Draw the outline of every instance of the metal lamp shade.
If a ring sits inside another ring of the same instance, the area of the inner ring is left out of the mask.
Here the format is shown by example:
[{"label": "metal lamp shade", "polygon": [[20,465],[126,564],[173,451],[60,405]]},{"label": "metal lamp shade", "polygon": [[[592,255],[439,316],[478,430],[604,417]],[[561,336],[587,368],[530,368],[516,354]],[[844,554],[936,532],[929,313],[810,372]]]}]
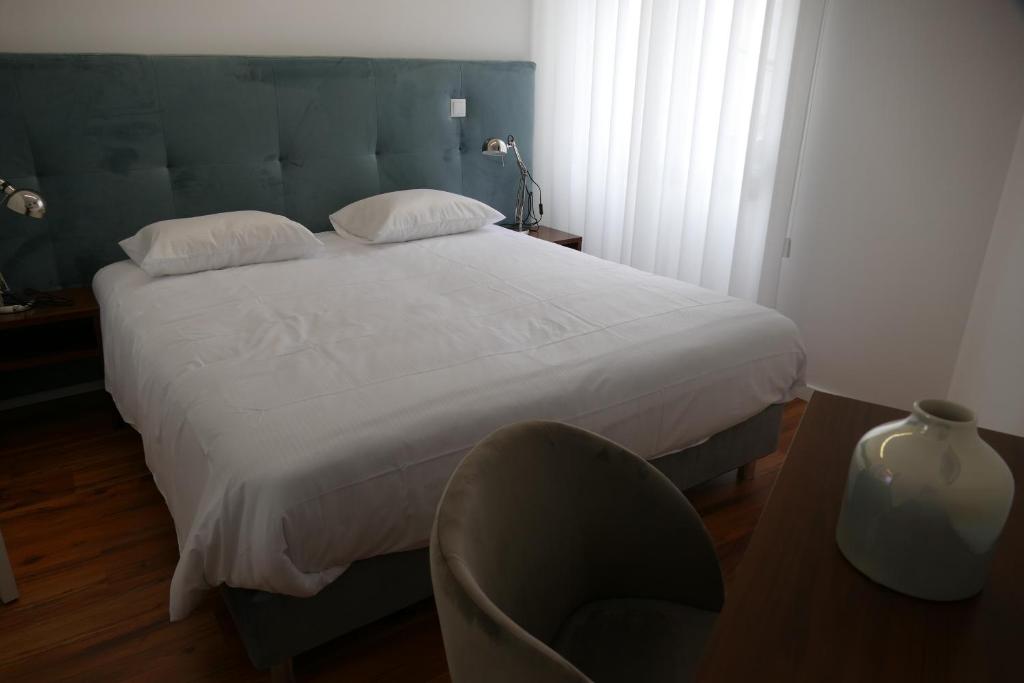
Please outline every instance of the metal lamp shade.
[{"label": "metal lamp shade", "polygon": [[6,197],[6,207],[16,213],[34,218],[42,218],[45,214],[46,209],[45,202],[39,194],[29,190],[17,190]]},{"label": "metal lamp shade", "polygon": [[482,154],[490,156],[503,156],[508,154],[508,146],[506,142],[499,138],[489,138],[484,143],[482,149]]}]

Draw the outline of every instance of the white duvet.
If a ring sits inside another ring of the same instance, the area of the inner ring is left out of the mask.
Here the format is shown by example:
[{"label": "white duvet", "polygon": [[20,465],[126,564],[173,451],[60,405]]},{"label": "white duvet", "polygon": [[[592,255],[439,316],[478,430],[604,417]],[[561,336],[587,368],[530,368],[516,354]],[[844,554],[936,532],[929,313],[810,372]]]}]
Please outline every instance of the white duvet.
[{"label": "white duvet", "polygon": [[186,617],[209,587],[226,584],[300,596],[315,594],[358,559],[425,546],[441,490],[457,462],[477,441],[501,425],[534,418],[562,420],[604,434],[649,459],[689,446],[790,397],[803,380],[804,353],[793,323],[776,312],[674,280],[653,276],[498,227],[402,244],[365,245],[323,233],[326,250],[320,257],[152,279],[128,261],[112,264],[95,275],[94,287],[101,305],[107,386],[123,415],[142,434],[148,464],[174,518],[181,556],[171,586],[171,619]]}]

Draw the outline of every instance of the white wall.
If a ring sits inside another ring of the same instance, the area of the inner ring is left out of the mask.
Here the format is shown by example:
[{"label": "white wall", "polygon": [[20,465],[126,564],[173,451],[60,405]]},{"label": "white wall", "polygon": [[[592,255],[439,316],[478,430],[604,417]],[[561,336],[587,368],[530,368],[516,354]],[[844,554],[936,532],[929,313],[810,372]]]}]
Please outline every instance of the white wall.
[{"label": "white wall", "polygon": [[777,307],[798,323],[809,350],[809,381],[813,386],[858,398],[906,408],[918,397],[946,396],[1024,106],[1024,17],[1018,3],[1000,0],[830,0],[826,12],[791,220],[792,255],[783,261]]},{"label": "white wall", "polygon": [[1022,119],[1012,163],[1007,178],[964,335],[949,394],[950,398],[974,408],[983,426],[1024,436],[1024,119]]},{"label": "white wall", "polygon": [[531,0],[0,0],[0,52],[116,52],[162,54],[335,55],[343,56],[479,59],[529,59]]}]

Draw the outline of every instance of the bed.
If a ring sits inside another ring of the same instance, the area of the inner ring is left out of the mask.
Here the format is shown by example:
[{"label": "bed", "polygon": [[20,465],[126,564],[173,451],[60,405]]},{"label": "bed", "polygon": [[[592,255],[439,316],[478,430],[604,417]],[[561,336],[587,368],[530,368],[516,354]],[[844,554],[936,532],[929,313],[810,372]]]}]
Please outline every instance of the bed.
[{"label": "bed", "polygon": [[142,433],[148,464],[175,520],[181,557],[171,586],[171,619],[186,617],[208,588],[224,584],[298,596],[314,596],[355,561],[426,546],[436,503],[453,467],[475,442],[504,424],[535,418],[555,419],[589,428],[650,459],[681,450],[790,398],[801,380],[804,357],[793,323],[773,311],[669,279],[653,276],[495,226],[468,233],[390,245],[367,245],[322,232],[326,250],[321,257],[152,279],[126,260],[98,272],[93,286],[101,308],[107,386],[125,420]]},{"label": "bed", "polygon": [[[532,63],[266,57],[155,57],[131,55],[0,55],[0,84],[17,95],[0,108],[11,137],[2,153],[15,183],[40,188],[51,202],[46,221],[31,235],[21,223],[1,231],[0,266],[25,286],[41,288],[92,282],[101,307],[106,385],[124,418],[142,434],[147,463],[174,519],[180,552],[170,594],[170,618],[184,619],[209,589],[221,587],[254,664],[265,667],[431,594],[425,549],[439,492],[458,460],[475,442],[500,425],[532,418],[560,419],[596,431],[634,449],[684,488],[773,451],[783,404],[803,382],[804,353],[792,322],[773,311],[669,279],[656,277],[495,226],[457,235],[398,244],[366,245],[320,231],[326,250],[315,258],[152,279],[120,255],[116,242],[157,219],[250,208],[284,214],[315,230],[326,230],[328,213],[358,198],[411,186],[443,189],[478,198],[510,215],[516,171],[481,156],[478,145],[487,136],[513,131],[528,158],[532,140]],[[465,96],[470,110],[466,119],[449,118],[448,98]]]}]

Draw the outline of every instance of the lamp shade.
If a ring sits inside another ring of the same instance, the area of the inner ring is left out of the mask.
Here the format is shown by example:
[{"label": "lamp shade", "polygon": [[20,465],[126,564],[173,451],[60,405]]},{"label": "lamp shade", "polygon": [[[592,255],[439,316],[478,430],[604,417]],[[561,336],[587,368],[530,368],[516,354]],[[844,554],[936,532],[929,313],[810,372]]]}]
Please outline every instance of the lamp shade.
[{"label": "lamp shade", "polygon": [[489,156],[505,156],[508,152],[508,146],[506,142],[499,138],[489,138],[484,143],[482,149],[482,154]]},{"label": "lamp shade", "polygon": [[45,215],[46,207],[42,196],[36,192],[29,190],[19,190],[0,178],[0,202],[13,212],[33,218],[41,218]]},{"label": "lamp shade", "polygon": [[38,194],[28,190],[17,190],[7,198],[6,203],[7,207],[14,212],[34,218],[42,218],[45,214],[46,209],[44,199]]}]

